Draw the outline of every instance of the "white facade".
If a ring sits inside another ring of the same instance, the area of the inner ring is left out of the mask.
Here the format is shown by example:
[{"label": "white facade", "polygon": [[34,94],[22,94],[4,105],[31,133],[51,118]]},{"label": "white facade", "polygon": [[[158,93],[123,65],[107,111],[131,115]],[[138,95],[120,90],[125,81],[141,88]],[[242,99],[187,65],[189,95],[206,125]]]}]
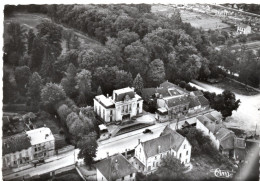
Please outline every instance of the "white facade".
[{"label": "white facade", "polygon": [[209,136],[209,137],[211,140],[214,146],[218,149],[219,149],[220,144],[219,140],[215,137],[214,133],[213,133],[204,125],[198,120],[196,122],[196,129],[198,129],[202,131],[205,135]]},{"label": "white facade", "polygon": [[97,181],[108,181],[98,169],[96,169],[97,171]]},{"label": "white facade", "polygon": [[184,164],[187,165],[190,163],[191,151],[191,146],[187,139],[185,138],[181,145],[178,149],[177,152],[174,149],[170,148],[170,149],[166,151],[152,156],[147,158],[145,154],[144,149],[142,145],[142,143],[138,144],[136,148],[135,149],[135,158],[139,160],[143,165],[143,167],[141,166],[139,166],[139,171],[146,173],[148,173],[156,171],[161,164],[162,162],[162,158],[166,157],[168,155],[172,155],[178,159]]},{"label": "white facade", "polygon": [[32,152],[32,147],[27,148],[29,149],[23,149],[25,150],[18,151],[14,153],[10,153],[5,155],[4,154],[2,158],[3,160],[3,168],[18,167],[21,165],[23,165],[27,164],[31,161],[33,160],[33,154],[31,154]]},{"label": "white facade", "polygon": [[[94,110],[105,122],[109,122],[127,120],[142,113],[143,109],[143,101],[140,96],[135,93],[133,89],[128,87],[123,89],[115,90],[112,97],[105,97],[104,95],[96,96],[94,100]],[[120,97],[120,99],[117,98]]]},{"label": "white facade", "polygon": [[32,152],[34,159],[47,158],[54,155],[55,153],[55,140],[53,135],[50,129],[46,127],[41,127],[43,128],[40,128],[28,131],[26,133],[30,139],[30,140],[32,147]]},{"label": "white facade", "polygon": [[237,28],[237,32],[240,34],[245,34],[246,35],[251,33],[251,27],[249,26],[239,26],[238,24]]}]

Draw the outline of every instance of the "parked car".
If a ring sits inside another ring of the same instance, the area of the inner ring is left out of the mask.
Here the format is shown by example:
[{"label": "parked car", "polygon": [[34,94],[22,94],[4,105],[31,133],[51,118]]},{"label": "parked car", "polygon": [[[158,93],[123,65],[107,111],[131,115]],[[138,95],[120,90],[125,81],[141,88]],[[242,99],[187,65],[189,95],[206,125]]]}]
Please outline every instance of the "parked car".
[{"label": "parked car", "polygon": [[154,133],[149,129],[146,129],[142,132],[145,134],[149,133],[152,134]]}]

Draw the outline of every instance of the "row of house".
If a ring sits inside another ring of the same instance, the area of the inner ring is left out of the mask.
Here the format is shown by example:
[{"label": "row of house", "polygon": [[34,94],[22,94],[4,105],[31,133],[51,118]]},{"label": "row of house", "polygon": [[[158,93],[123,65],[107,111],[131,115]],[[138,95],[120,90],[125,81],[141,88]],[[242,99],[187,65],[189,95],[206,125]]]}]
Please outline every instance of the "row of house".
[{"label": "row of house", "polygon": [[197,91],[189,92],[187,90],[183,89],[176,85],[167,81],[163,82],[165,83],[160,84],[160,86],[156,88],[147,88],[143,89],[142,94],[143,99],[147,103],[151,102],[156,101],[157,110],[156,111],[156,116],[155,116],[158,122],[162,122],[170,120],[176,120],[185,116],[197,113],[207,109],[209,109],[209,101],[204,97],[202,92],[201,91]]},{"label": "row of house", "polygon": [[3,144],[2,148],[3,154],[2,160],[3,164],[3,169],[17,167],[25,165],[33,161],[34,160],[44,159],[54,155],[55,153],[55,140],[53,135],[50,129],[46,127],[42,127],[42,128],[35,129],[4,138],[3,139]]},{"label": "row of house", "polygon": [[127,157],[120,154],[121,153],[108,157],[96,164],[97,174],[97,181],[110,181],[115,180],[120,181],[124,180],[135,181],[137,172],[141,172],[147,174],[154,172],[162,165],[162,159],[170,155],[180,160],[180,162],[187,166],[190,164],[191,150],[191,145],[187,139],[168,126],[165,127],[165,128],[158,138],[157,138],[143,142],[139,140],[134,152],[134,156],[130,162]]}]

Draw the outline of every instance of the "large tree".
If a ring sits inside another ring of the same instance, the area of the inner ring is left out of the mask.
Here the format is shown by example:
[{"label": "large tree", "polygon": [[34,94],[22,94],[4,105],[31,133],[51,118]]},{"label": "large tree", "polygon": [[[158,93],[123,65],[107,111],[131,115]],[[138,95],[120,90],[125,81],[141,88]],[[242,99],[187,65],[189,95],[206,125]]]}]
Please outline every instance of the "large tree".
[{"label": "large tree", "polygon": [[53,108],[58,102],[65,99],[66,98],[66,94],[61,85],[60,85],[53,83],[48,83],[42,88],[41,93],[41,99],[43,103],[49,105]]},{"label": "large tree", "polygon": [[40,98],[40,94],[42,86],[42,80],[40,75],[36,72],[34,72],[30,78],[29,80],[28,87],[27,95],[29,98],[32,104],[33,103],[35,105],[40,102],[41,96]]},{"label": "large tree", "polygon": [[30,54],[31,54],[32,49],[33,45],[33,40],[34,42],[35,35],[33,31],[33,29],[30,29],[27,35],[27,53]]},{"label": "large tree", "polygon": [[38,32],[37,36],[46,40],[46,43],[50,45],[51,47],[51,54],[52,52],[54,56],[57,57],[59,56],[62,50],[61,44],[62,34],[62,28],[56,24],[52,22],[49,20],[43,20],[41,23],[36,26]]},{"label": "large tree", "polygon": [[25,94],[26,93],[26,89],[28,81],[29,81],[29,77],[31,76],[30,68],[26,66],[22,66],[20,67],[16,67],[15,70],[15,79],[18,86],[19,90],[22,94]]},{"label": "large tree", "polygon": [[165,72],[164,65],[163,61],[159,59],[156,59],[150,63],[149,68],[147,72],[147,81],[148,85],[152,87],[157,86],[162,82],[165,80]]},{"label": "large tree", "polygon": [[75,97],[77,94],[76,86],[77,84],[75,79],[77,72],[77,70],[75,66],[71,63],[70,63],[65,74],[65,77],[61,80],[61,84],[64,89],[66,93],[66,95],[67,95],[72,98],[76,98]]},{"label": "large tree", "polygon": [[85,69],[84,68],[81,72],[77,73],[76,77],[77,87],[78,88],[79,96],[78,103],[81,104],[86,104],[89,97],[92,93],[91,91],[91,87],[92,77],[91,72]]},{"label": "large tree", "polygon": [[168,155],[163,158],[162,159],[161,165],[158,169],[157,172],[160,178],[165,179],[169,179],[169,178],[178,180],[179,179],[183,178],[184,174],[183,172],[187,169],[186,168],[177,158],[172,155]]},{"label": "large tree", "polygon": [[94,133],[90,133],[84,137],[81,141],[79,141],[78,145],[77,145],[80,150],[79,155],[78,153],[78,158],[83,158],[86,165],[90,167],[94,162],[94,158],[96,157],[97,147],[98,146],[95,138],[95,134]]},{"label": "large tree", "polygon": [[25,38],[26,36],[25,31],[19,23],[11,22],[12,23],[8,24],[6,30],[4,34],[4,51],[6,54],[4,57],[5,64],[6,63],[14,65],[18,65],[19,60],[24,53],[26,49],[25,44]]},{"label": "large tree", "polygon": [[133,82],[133,87],[134,87],[137,94],[141,95],[142,91],[142,90],[144,87],[143,79],[142,78],[140,74],[137,74],[137,75]]}]

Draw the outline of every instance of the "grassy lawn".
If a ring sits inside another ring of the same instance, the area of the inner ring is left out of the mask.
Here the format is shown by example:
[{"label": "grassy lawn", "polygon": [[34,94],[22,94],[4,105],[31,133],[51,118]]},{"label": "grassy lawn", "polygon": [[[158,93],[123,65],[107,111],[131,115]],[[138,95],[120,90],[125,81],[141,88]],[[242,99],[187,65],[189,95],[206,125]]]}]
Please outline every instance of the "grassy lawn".
[{"label": "grassy lawn", "polygon": [[191,163],[193,164],[193,168],[190,172],[186,173],[186,176],[191,180],[210,180],[217,179],[212,171],[218,168],[225,170],[226,170],[226,167],[215,162],[214,159],[211,158],[207,155],[200,155],[200,156],[192,158]]},{"label": "grassy lawn", "polygon": [[35,121],[33,121],[33,125],[34,125],[38,128],[46,126],[47,127],[51,129],[53,135],[54,134],[59,134],[59,131],[60,127],[58,123],[58,119],[57,121],[54,116],[47,113],[41,112],[37,117]]},{"label": "grassy lawn", "polygon": [[204,14],[196,13],[198,12],[193,12],[185,10],[181,10],[181,17],[184,23],[185,22],[190,23],[193,27],[198,28],[202,27],[201,28],[206,30],[210,29],[214,30],[215,29],[219,29],[231,27],[228,24],[224,23],[223,23],[221,19],[216,17],[212,17],[208,15]]},{"label": "grassy lawn", "polygon": [[224,79],[222,79],[224,80],[218,83],[212,85],[216,87],[231,91],[232,92],[243,95],[255,95],[259,93],[254,90],[243,85],[233,81],[226,78]]}]

